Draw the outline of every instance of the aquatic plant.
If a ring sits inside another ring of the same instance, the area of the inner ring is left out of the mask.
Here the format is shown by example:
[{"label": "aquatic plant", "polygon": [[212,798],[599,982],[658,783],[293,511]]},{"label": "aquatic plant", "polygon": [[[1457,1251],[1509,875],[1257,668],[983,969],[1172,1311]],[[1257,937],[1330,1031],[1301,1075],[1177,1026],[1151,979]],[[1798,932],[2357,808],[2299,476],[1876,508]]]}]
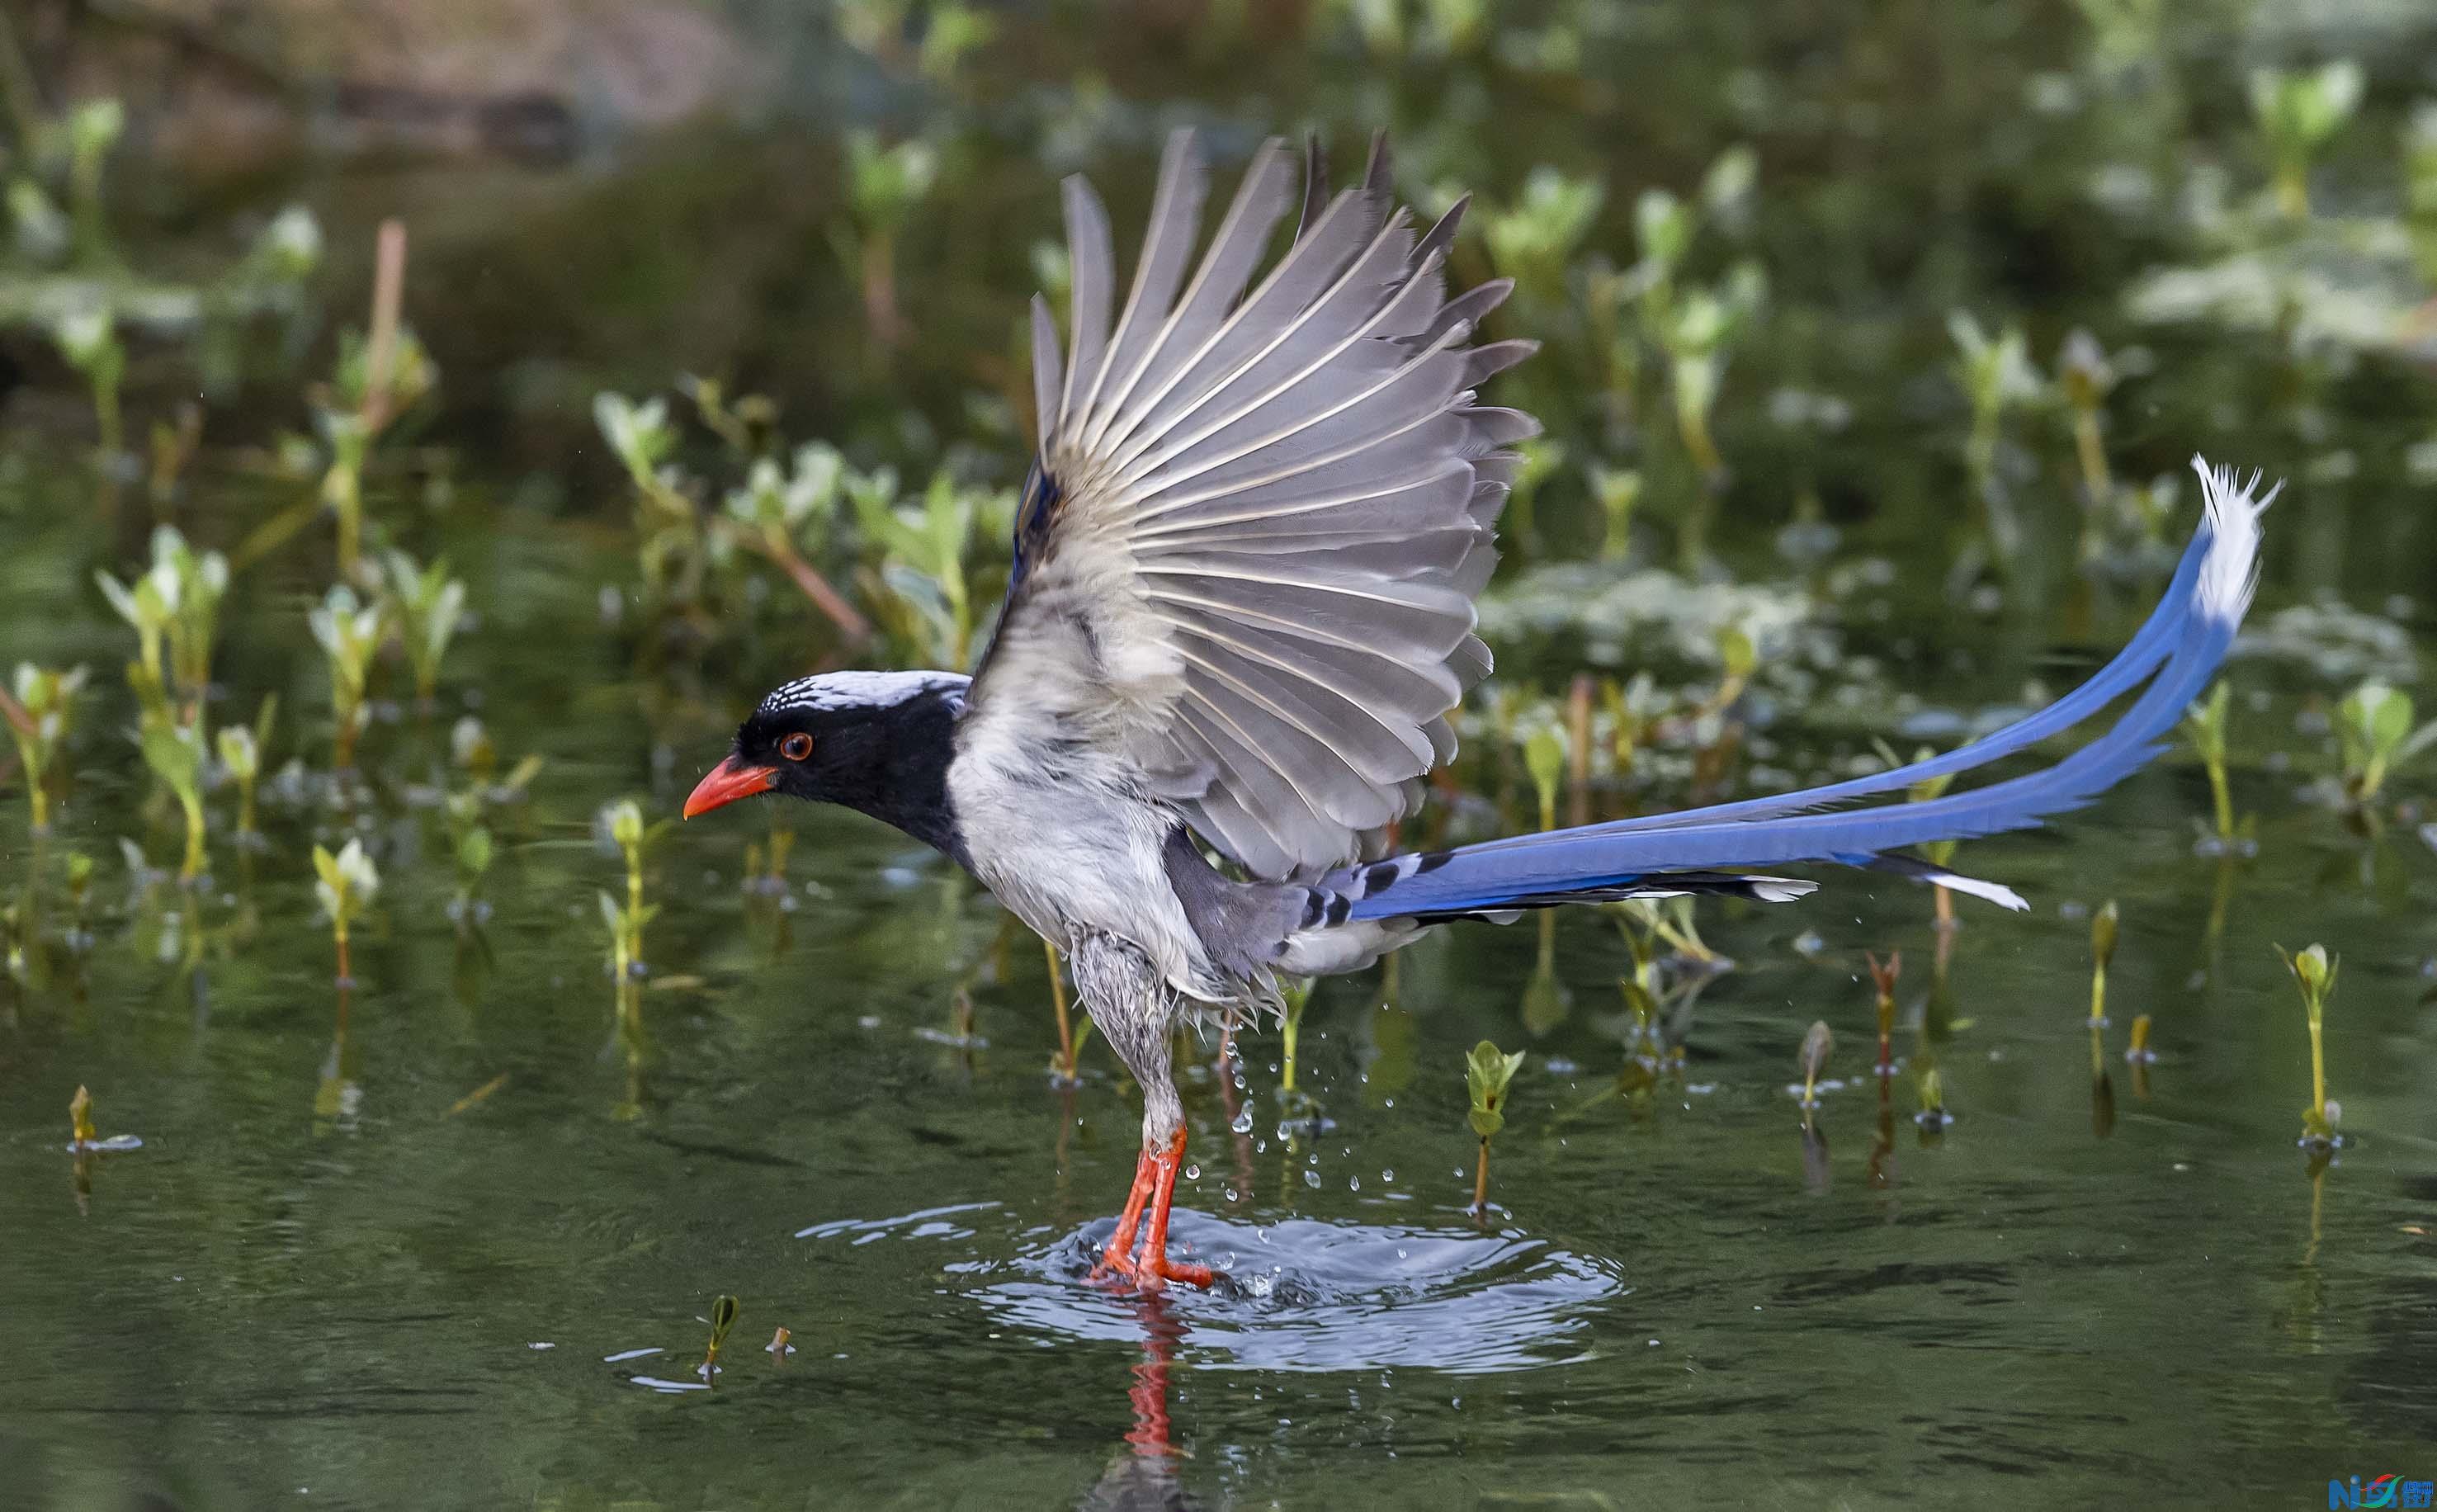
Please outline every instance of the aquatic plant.
[{"label": "aquatic plant", "polygon": [[2326,1097],[2323,1046],[2323,1014],[2335,988],[2340,961],[2331,958],[2322,945],[2314,943],[2298,953],[2286,953],[2281,945],[2274,947],[2297,983],[2305,1004],[2311,1057],[2312,1102],[2304,1112],[2303,1146],[2320,1151],[2331,1150],[2341,1142],[2337,1130],[2341,1119],[2341,1107]]},{"label": "aquatic plant", "polygon": [[2211,788],[2216,843],[2221,853],[2229,853],[2238,840],[2231,798],[2227,752],[2227,734],[2231,685],[2219,679],[2206,697],[2194,703],[2185,715],[2183,728],[2203,764]]},{"label": "aquatic plant", "polygon": [[646,593],[659,601],[689,605],[698,593],[706,560],[699,512],[681,489],[676,470],[667,464],[679,440],[665,399],[656,396],[637,402],[609,390],[597,393],[592,405],[595,424],[635,487],[638,561]]},{"label": "aquatic plant", "polygon": [[[1050,1066],[1052,1084],[1061,1088],[1079,1086],[1079,1052],[1094,1029],[1094,1023],[1086,1014],[1079,1034],[1076,1031],[1065,988],[1061,957],[1056,945],[1044,937],[1043,941],[1059,1043]],[[1289,1035],[1287,1053],[1290,1078],[1292,1060],[1292,1041]]]},{"label": "aquatic plant", "polygon": [[2116,382],[2116,375],[2098,341],[2086,328],[2077,327],[2068,333],[2059,351],[2056,367],[2059,388],[2071,413],[2076,453],[2087,502],[2095,507],[2113,493],[2113,481],[2100,431],[2104,402]]},{"label": "aquatic plant", "polygon": [[869,475],[849,470],[842,483],[865,538],[880,552],[880,565],[858,573],[866,597],[893,636],[914,655],[932,666],[969,665],[976,622],[965,560],[982,519],[1012,520],[1013,494],[961,486],[945,470],[935,475],[917,506],[901,506],[895,470],[884,467]]},{"label": "aquatic plant", "polygon": [[2088,1026],[2094,1032],[2103,1029],[2109,1023],[2106,1011],[2108,971],[2117,943],[2119,914],[2116,902],[2111,899],[2092,916],[2091,941],[2093,971]]},{"label": "aquatic plant", "polygon": [[260,836],[256,822],[256,794],[262,756],[268,746],[277,709],[277,695],[274,692],[264,696],[253,727],[228,726],[217,732],[217,748],[222,766],[238,788],[238,812],[236,837],[240,847],[256,843]]},{"label": "aquatic plant", "polygon": [[352,589],[342,583],[329,589],[321,606],[308,612],[308,623],[314,639],[324,651],[329,671],[334,721],[334,767],[342,772],[353,768],[357,738],[371,721],[367,698],[372,663],[385,635],[384,614],[378,606],[362,606]]},{"label": "aquatic plant", "polygon": [[1556,800],[1567,764],[1568,743],[1565,732],[1553,724],[1542,724],[1534,728],[1524,743],[1525,764],[1537,796],[1540,829],[1547,831],[1556,827]]},{"label": "aquatic plant", "polygon": [[205,756],[203,736],[194,727],[149,721],[143,726],[137,738],[147,765],[177,800],[184,818],[185,848],[180,873],[181,883],[192,887],[204,871],[206,825],[202,791]]},{"label": "aquatic plant", "polygon": [[1808,1113],[1819,1105],[1819,1083],[1833,1047],[1832,1032],[1824,1021],[1815,1021],[1806,1033],[1800,1047],[1798,1062],[1803,1080],[1798,1089],[1798,1095],[1808,1121]]},{"label": "aquatic plant", "polygon": [[722,1293],[715,1298],[708,1320],[710,1329],[706,1350],[706,1357],[699,1373],[708,1380],[715,1383],[720,1354],[739,1314],[740,1305],[736,1296]]},{"label": "aquatic plant", "polygon": [[[1945,958],[1956,923],[1951,888],[1933,884],[1934,917],[1939,933],[1940,946],[1937,963],[1942,976]],[[1950,787],[1956,774],[1945,773],[1911,783],[1906,789],[1906,801],[1924,802],[1939,797]],[[1958,842],[1948,840],[1926,843],[1918,848],[1924,859],[1941,869],[1950,867]],[[1914,761],[1925,761],[1935,753],[1926,746],[1916,748]],[[1902,765],[1890,750],[1882,746],[1881,754],[1890,766]]]},{"label": "aquatic plant", "polygon": [[1469,1101],[1468,1121],[1479,1141],[1474,1199],[1471,1210],[1475,1215],[1486,1215],[1490,1140],[1503,1129],[1510,1083],[1525,1059],[1525,1052],[1503,1054],[1490,1040],[1483,1039],[1468,1054],[1465,1064]]},{"label": "aquatic plant", "polygon": [[2413,730],[2414,704],[2410,695],[2379,679],[2371,678],[2354,689],[2339,705],[2334,722],[2341,762],[2343,793],[2357,808],[2365,809],[2376,800],[2391,772],[2437,745],[2437,719]]},{"label": "aquatic plant", "polygon": [[[1716,495],[1725,485],[1726,465],[1712,435],[1711,419],[1732,344],[1752,324],[1766,297],[1767,281],[1758,263],[1738,263],[1716,290],[1694,289],[1684,293],[1661,337],[1669,359],[1678,436],[1699,474],[1705,497]],[[1706,546],[1706,533],[1711,511],[1706,502],[1690,516],[1682,555],[1687,567],[1697,562]]]},{"label": "aquatic plant", "polygon": [[492,863],[495,848],[490,830],[479,822],[465,822],[457,829],[452,840],[452,857],[457,877],[457,891],[449,906],[449,916],[462,932],[479,924],[488,906],[479,899],[480,888]]},{"label": "aquatic plant", "polygon": [[48,833],[49,806],[59,768],[57,764],[73,726],[73,702],[85,684],[88,670],[81,665],[63,670],[44,669],[21,660],[14,669],[14,694],[0,689],[0,717],[5,717],[24,772],[33,835]]},{"label": "aquatic plant", "polygon": [[816,441],[796,448],[791,471],[766,456],[754,461],[744,486],[730,491],[723,506],[739,540],[754,548],[789,575],[800,591],[850,640],[861,640],[869,632],[867,621],[808,559],[828,545],[838,519],[837,504],[848,469],[836,448]]},{"label": "aquatic plant", "polygon": [[2253,116],[2271,167],[2275,203],[2280,213],[2294,220],[2308,216],[2310,208],[2306,176],[2316,155],[2355,114],[2365,89],[2362,67],[2349,60],[2336,60],[2308,72],[2259,68],[2250,76],[2249,92]]},{"label": "aquatic plant", "polygon": [[1969,402],[1972,416],[1965,446],[1965,458],[1974,494],[1982,503],[1990,554],[1998,563],[2012,563],[2023,544],[2023,533],[1999,472],[1998,454],[2007,414],[2040,396],[2043,386],[2029,359],[2027,342],[2019,325],[2010,325],[1992,338],[1970,312],[1957,309],[1949,315],[1948,329],[1958,353],[1953,371]]},{"label": "aquatic plant", "polygon": [[1535,167],[1526,178],[1520,197],[1509,206],[1481,202],[1478,213],[1491,262],[1500,275],[1514,278],[1526,298],[1553,302],[1564,298],[1568,266],[1596,221],[1605,199],[1605,186],[1594,178],[1569,176],[1548,165]]},{"label": "aquatic plant", "polygon": [[644,976],[643,928],[659,909],[644,904],[644,857],[647,847],[670,830],[672,820],[647,826],[639,803],[623,799],[602,809],[599,818],[601,830],[622,856],[626,885],[624,904],[605,892],[601,895],[603,915],[613,935],[613,959],[620,983]]},{"label": "aquatic plant", "polygon": [[1279,991],[1282,1006],[1280,1028],[1282,1074],[1277,1093],[1280,1101],[1289,1107],[1292,1116],[1309,1108],[1311,1098],[1298,1086],[1300,1029],[1313,991],[1314,978],[1294,977],[1279,982]]},{"label": "aquatic plant", "polygon": [[95,413],[100,450],[105,459],[115,459],[124,448],[124,430],[120,395],[126,368],[126,349],[118,336],[114,315],[106,304],[94,304],[63,313],[53,326],[53,339],[63,360],[85,379]]},{"label": "aquatic plant", "polygon": [[373,446],[394,418],[421,399],[437,382],[437,370],[412,330],[400,324],[407,239],[403,223],[394,219],[383,221],[377,232],[375,278],[368,333],[342,332],[334,379],[316,396],[315,417],[329,455],[319,496],[338,519],[338,571],[343,581],[357,580],[364,509],[362,480]]},{"label": "aquatic plant", "polygon": [[1626,559],[1629,550],[1631,521],[1643,491],[1643,474],[1636,468],[1614,468],[1593,462],[1586,472],[1591,495],[1600,506],[1604,527],[1602,559],[1617,563]]},{"label": "aquatic plant", "polygon": [[1925,1137],[1932,1136],[1955,1120],[1944,1105],[1941,1075],[1935,1065],[1924,1066],[1919,1080],[1919,1107],[1914,1119],[1923,1132]]},{"label": "aquatic plant", "polygon": [[896,251],[900,234],[937,184],[940,163],[938,149],[919,137],[884,148],[876,132],[858,129],[846,134],[850,217],[833,225],[833,244],[840,260],[861,288],[867,331],[879,350],[900,345],[907,332],[897,300]]},{"label": "aquatic plant", "polygon": [[98,569],[95,579],[113,607],[139,634],[139,660],[129,667],[128,678],[148,721],[166,721],[179,717],[169,705],[172,693],[184,702],[186,722],[199,722],[208,686],[219,608],[231,579],[228,560],[217,551],[194,552],[174,526],[157,526],[150,539],[151,566],[124,584]]},{"label": "aquatic plant", "polygon": [[1896,1072],[1891,1041],[1896,1016],[1895,990],[1902,972],[1902,953],[1894,950],[1884,963],[1873,953],[1866,952],[1865,958],[1876,990],[1875,1012],[1878,1040],[1878,1056],[1874,1071],[1883,1081]]},{"label": "aquatic plant", "polygon": [[359,838],[350,837],[336,854],[317,843],[311,855],[317,875],[316,897],[330,924],[336,956],[336,980],[342,989],[353,984],[349,951],[350,926],[377,897],[380,885],[377,870]]},{"label": "aquatic plant", "polygon": [[447,559],[436,559],[428,567],[420,567],[403,551],[392,550],[385,556],[390,602],[412,672],[419,704],[427,710],[434,704],[442,661],[452,640],[465,623],[466,590],[463,582],[449,577]]},{"label": "aquatic plant", "polygon": [[2130,1027],[2129,1046],[2125,1053],[2125,1059],[2137,1066],[2154,1063],[2157,1058],[2149,1044],[2152,1026],[2151,1015],[2145,1013],[2135,1016]]}]

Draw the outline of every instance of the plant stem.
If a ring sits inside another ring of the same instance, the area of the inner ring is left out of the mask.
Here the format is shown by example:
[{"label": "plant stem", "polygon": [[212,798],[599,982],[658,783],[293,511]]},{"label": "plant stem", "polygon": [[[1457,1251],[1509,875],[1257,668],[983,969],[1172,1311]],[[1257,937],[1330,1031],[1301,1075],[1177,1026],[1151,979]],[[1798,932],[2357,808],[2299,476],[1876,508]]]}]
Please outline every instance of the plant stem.
[{"label": "plant stem", "polygon": [[2323,1003],[2315,998],[2308,1003],[2308,1027],[2311,1055],[2313,1085],[2313,1108],[2320,1129],[2327,1128],[2323,1038]]},{"label": "plant stem", "polygon": [[2222,841],[2232,841],[2235,833],[2229,783],[2224,763],[2221,758],[2212,758],[2205,765],[2211,787],[2218,837]]},{"label": "plant stem", "polygon": [[1472,1209],[1476,1217],[1485,1217],[1487,1206],[1486,1195],[1490,1141],[1485,1135],[1480,1138],[1476,1173],[1475,1198]]},{"label": "plant stem", "polygon": [[[337,965],[337,980],[342,987],[352,981],[348,931],[344,923],[334,926]],[[342,994],[342,1002],[343,1013],[344,999]]]},{"label": "plant stem", "polygon": [[1060,1051],[1053,1068],[1061,1080],[1071,1083],[1077,1079],[1078,1048],[1074,1039],[1068,1003],[1063,982],[1061,955],[1055,944],[1044,937],[1043,941],[1059,1038]]},{"label": "plant stem", "polygon": [[192,885],[202,873],[206,863],[204,814],[199,799],[189,799],[182,796],[186,830],[186,846],[181,875],[182,883]]}]

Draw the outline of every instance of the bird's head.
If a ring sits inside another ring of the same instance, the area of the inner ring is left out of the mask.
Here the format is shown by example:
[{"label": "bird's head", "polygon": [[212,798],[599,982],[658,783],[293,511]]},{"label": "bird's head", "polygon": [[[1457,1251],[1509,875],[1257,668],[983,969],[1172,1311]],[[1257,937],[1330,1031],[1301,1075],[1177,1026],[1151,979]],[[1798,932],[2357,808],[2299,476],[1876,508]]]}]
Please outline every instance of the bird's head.
[{"label": "bird's head", "polygon": [[848,806],[896,825],[918,837],[949,850],[954,824],[946,807],[945,774],[955,720],[962,711],[966,677],[941,672],[842,672],[797,679],[771,692],[739,728],[730,756],[700,780],[683,807],[687,818],[765,791]]}]

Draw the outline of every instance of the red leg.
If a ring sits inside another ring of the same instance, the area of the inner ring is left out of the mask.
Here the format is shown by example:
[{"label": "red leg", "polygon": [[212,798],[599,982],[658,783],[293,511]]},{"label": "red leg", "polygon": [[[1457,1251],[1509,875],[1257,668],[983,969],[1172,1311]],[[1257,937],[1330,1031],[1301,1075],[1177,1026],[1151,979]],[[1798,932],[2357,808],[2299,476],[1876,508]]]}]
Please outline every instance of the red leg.
[{"label": "red leg", "polygon": [[1166,1239],[1175,1184],[1186,1147],[1186,1134],[1181,1127],[1166,1149],[1149,1157],[1155,1166],[1155,1186],[1142,1257],[1133,1272],[1143,1291],[1158,1291],[1166,1280],[1182,1281],[1207,1290],[1216,1280],[1211,1267],[1169,1260],[1166,1255]]},{"label": "red leg", "polygon": [[1101,1269],[1131,1274],[1137,1228],[1144,1209],[1153,1191],[1156,1180],[1152,1153],[1147,1150],[1140,1154],[1126,1205],[1102,1257]]}]

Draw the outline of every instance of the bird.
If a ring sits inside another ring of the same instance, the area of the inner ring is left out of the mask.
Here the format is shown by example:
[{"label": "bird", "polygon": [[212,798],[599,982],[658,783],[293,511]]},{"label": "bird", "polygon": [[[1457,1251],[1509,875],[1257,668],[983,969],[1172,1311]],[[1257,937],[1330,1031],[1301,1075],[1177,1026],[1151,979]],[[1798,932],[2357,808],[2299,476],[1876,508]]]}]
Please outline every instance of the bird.
[{"label": "bird", "polygon": [[[1358,182],[1331,193],[1321,149],[1261,144],[1204,242],[1209,170],[1190,131],[1167,140],[1131,281],[1119,304],[1109,214],[1080,175],[1061,185],[1072,277],[1065,340],[1043,297],[1030,306],[1037,443],[1017,504],[1007,594],[974,671],[841,671],[792,679],[764,696],[682,807],[687,818],[763,792],[847,806],[940,851],[1066,956],[1080,1000],[1143,1094],[1142,1143],[1131,1189],[1094,1274],[1142,1292],[1217,1280],[1210,1267],[1169,1254],[1168,1224],[1187,1137],[1170,1060],[1179,1026],[1246,1025],[1282,1012],[1281,981],[1359,970],[1435,927],[1568,904],[1704,893],[1789,903],[1819,884],[1769,870],[1802,863],[1892,873],[2023,909],[2012,888],[1937,867],[1907,848],[2018,830],[2080,806],[2149,760],[2225,657],[2256,585],[2261,514],[2277,492],[2198,459],[2203,516],[2157,607],[2119,654],[2071,694],[1950,752],[1818,787],[1436,850],[1397,853],[1393,838],[1457,747],[1449,715],[1492,668],[1475,616],[1532,416],[1481,400],[1481,385],[1533,352],[1531,341],[1479,339],[1513,284],[1502,277],[1451,292],[1449,256],[1465,201],[1425,227],[1396,201],[1379,140]],[[2109,729],[2050,766],[1920,801],[1902,800],[1915,782],[1972,770],[2080,725],[2138,688]]]}]

